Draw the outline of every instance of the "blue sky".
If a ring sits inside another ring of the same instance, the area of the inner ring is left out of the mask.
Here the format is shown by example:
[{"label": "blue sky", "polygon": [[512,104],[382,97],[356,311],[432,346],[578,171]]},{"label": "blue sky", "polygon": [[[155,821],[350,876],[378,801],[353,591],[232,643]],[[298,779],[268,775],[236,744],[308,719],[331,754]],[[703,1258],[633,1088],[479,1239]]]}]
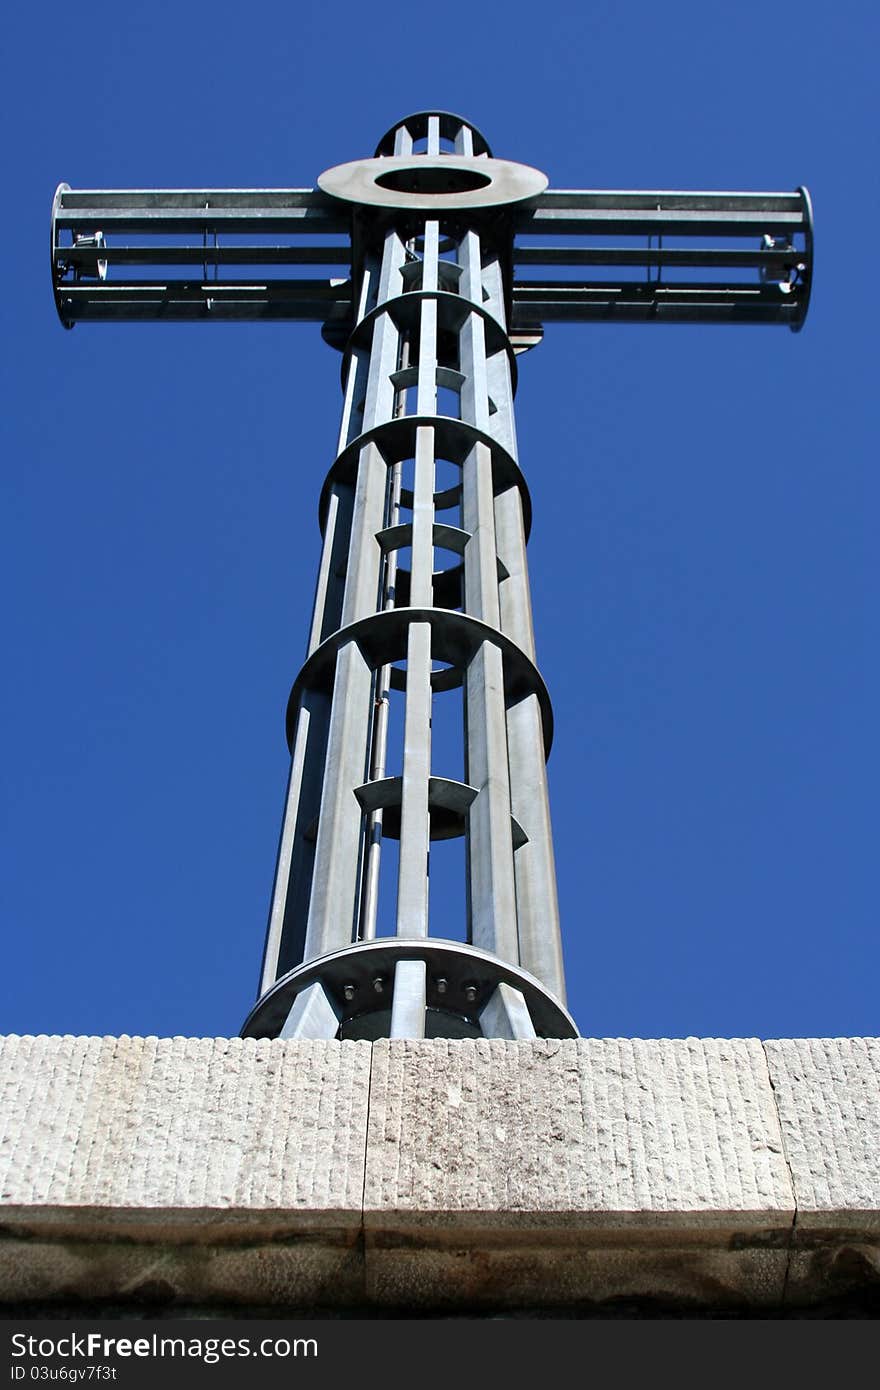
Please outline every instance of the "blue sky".
[{"label": "blue sky", "polygon": [[444,6],[287,4],[63,7],[52,1],[7,17],[3,85],[6,106],[3,538],[3,913],[6,929],[0,1032],[234,1035],[254,1000],[286,775],[284,704],[303,655],[318,553],[317,498],[334,449],[340,401],[338,359],[313,325],[81,325],[65,334],[54,315],[47,252],[49,206],[57,181],[77,187],[310,186],[324,168],[367,154],[396,117],[431,106],[460,111],[484,130],[497,155],[538,166],[556,187],[812,190],[817,225],[817,273],[807,328],[551,325],[542,346],[521,362],[516,424],[535,515],[530,554],[539,662],[553,698],[557,733],[549,767],[570,1007],[586,1036],[848,1035],[877,1033],[878,570],[875,273],[878,10],[866,3],[804,4],[792,15],[752,0],[724,9],[699,3]]}]

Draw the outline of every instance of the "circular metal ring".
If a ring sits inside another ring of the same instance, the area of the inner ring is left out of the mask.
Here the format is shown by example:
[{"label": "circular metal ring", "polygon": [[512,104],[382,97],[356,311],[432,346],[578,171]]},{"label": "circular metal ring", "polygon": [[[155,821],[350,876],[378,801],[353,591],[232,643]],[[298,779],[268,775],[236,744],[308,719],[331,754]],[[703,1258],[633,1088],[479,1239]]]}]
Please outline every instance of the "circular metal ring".
[{"label": "circular metal ring", "polygon": [[504,206],[536,198],[547,188],[548,178],[539,170],[515,162],[484,157],[463,157],[445,154],[438,156],[397,156],[358,160],[335,166],[320,175],[317,182],[320,189],[329,196],[360,205],[407,211],[417,210],[439,214]]},{"label": "circular metal ring", "polygon": [[60,322],[64,328],[70,330],[75,326],[73,321],[65,317],[62,304],[62,290],[56,267],[55,259],[57,247],[56,224],[63,193],[70,190],[70,185],[62,181],[57,187],[53,198],[50,227],[50,265],[55,305]]},{"label": "circular metal ring", "polygon": [[397,328],[412,331],[417,328],[422,302],[435,301],[438,309],[438,331],[459,332],[468,316],[472,313],[482,320],[486,333],[486,349],[490,355],[499,351],[506,351],[511,375],[511,388],[515,396],[518,383],[518,366],[515,353],[508,334],[496,317],[483,305],[458,294],[442,290],[427,291],[411,290],[376,304],[354,327],[343,350],[341,377],[344,391],[351,352],[355,349],[369,347],[374,323],[384,313],[388,313]]},{"label": "circular metal ring", "polygon": [[392,155],[394,139],[398,130],[405,127],[413,138],[419,138],[427,135],[429,117],[439,117],[441,136],[451,137],[457,129],[465,128],[471,132],[473,143],[473,154],[478,155],[483,154],[491,156],[492,151],[483,133],[469,121],[456,113],[438,110],[427,110],[413,113],[397,122],[384,134],[375,151],[376,156]]},{"label": "circular metal ring", "polygon": [[377,612],[343,627],[326,638],[309,656],[296,678],[287,704],[286,727],[288,746],[293,751],[301,695],[306,690],[332,691],[338,651],[349,642],[355,641],[373,670],[406,658],[409,626],[414,623],[427,623],[431,628],[431,652],[434,660],[446,662],[457,669],[464,669],[485,641],[501,649],[505,700],[510,704],[532,695],[537,696],[541,717],[545,758],[549,757],[553,734],[553,712],[548,690],[537,667],[513,640],[481,620],[460,612],[436,608],[402,607]]},{"label": "circular metal ring", "polygon": [[418,428],[431,428],[434,432],[436,456],[460,465],[476,443],[486,444],[492,455],[493,485],[497,494],[512,485],[518,488],[522,502],[524,535],[527,541],[530,533],[532,516],[529,490],[517,462],[498,440],[471,424],[451,417],[435,415],[400,416],[375,426],[350,440],[337,457],[326,476],[319,502],[319,525],[323,535],[329,505],[330,493],[335,483],[351,483],[356,475],[360,451],[370,443],[375,443],[388,463],[414,457]]},{"label": "circular metal ring", "polygon": [[804,186],[800,186],[797,191],[802,199],[805,218],[805,248],[808,266],[805,291],[799,316],[796,322],[790,325],[792,332],[800,332],[806,319],[809,307],[813,274],[814,233],[812,203],[808,189]]},{"label": "circular metal ring", "polygon": [[[539,980],[521,967],[511,964],[480,948],[440,938],[419,938],[385,937],[340,948],[311,960],[282,975],[255,1004],[241,1031],[242,1038],[278,1037],[297,994],[318,980],[333,998],[344,1026],[346,1017],[357,1017],[362,1005],[357,1004],[358,997],[369,997],[372,979],[384,975],[388,987],[382,993],[387,996],[398,960],[424,960],[428,968],[428,1008],[471,1014],[475,1019],[498,983],[505,983],[522,992],[539,1038],[576,1038],[580,1035],[571,1015]],[[346,984],[355,997],[347,1003]],[[438,975],[446,991],[438,994]]]}]

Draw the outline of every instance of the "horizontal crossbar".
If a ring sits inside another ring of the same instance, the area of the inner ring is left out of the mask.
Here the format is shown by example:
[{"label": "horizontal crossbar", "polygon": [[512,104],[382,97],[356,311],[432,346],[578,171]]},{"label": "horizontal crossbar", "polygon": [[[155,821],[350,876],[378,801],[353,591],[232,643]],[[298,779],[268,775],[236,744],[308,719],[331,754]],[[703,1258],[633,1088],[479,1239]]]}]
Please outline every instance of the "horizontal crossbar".
[{"label": "horizontal crossbar", "polygon": [[91,269],[99,258],[108,265],[151,265],[155,266],[190,265],[292,265],[296,264],[347,265],[351,259],[351,245],[326,246],[322,245],[304,246],[223,245],[179,246],[159,245],[131,246],[110,244],[97,249],[73,246],[56,248],[55,255],[56,268]]},{"label": "horizontal crossbar", "polygon": [[514,264],[520,266],[532,265],[670,267],[763,268],[769,271],[784,270],[786,266],[803,259],[803,253],[790,249],[752,249],[734,248],[724,249],[566,247],[548,246],[532,246],[517,244],[514,250]]},{"label": "horizontal crossbar", "polygon": [[56,289],[59,313],[64,323],[70,325],[77,321],[138,321],[154,319],[184,321],[219,319],[273,319],[327,324],[338,318],[345,320],[351,312],[350,281],[337,286],[330,281],[296,280],[264,282],[215,282],[119,283],[99,285],[65,284]]},{"label": "horizontal crossbar", "polygon": [[[273,318],[320,322],[343,342],[352,325],[351,284],[346,280],[290,279],[284,267],[351,265],[352,209],[313,189],[74,190],[60,186],[53,209],[52,257],[56,299],[62,321],[121,319]],[[614,320],[781,323],[799,328],[807,311],[812,259],[811,211],[807,192],[757,194],[662,191],[547,190],[527,206],[508,210],[514,269],[601,266],[612,271],[604,280],[518,279],[512,289],[512,330],[534,336],[543,322]],[[234,266],[259,268],[257,279],[237,280],[223,273]],[[676,271],[703,269],[707,275],[677,276]],[[609,237],[625,237],[627,245],[608,245]],[[202,274],[198,281],[187,278],[187,266]],[[246,244],[229,244],[244,235]]]},{"label": "horizontal crossbar", "polygon": [[643,192],[548,190],[537,198],[530,208],[514,213],[514,228],[517,235],[552,232],[556,234],[630,234],[659,235],[671,233],[722,236],[777,234],[809,230],[809,204],[803,192],[759,194],[688,192]]},{"label": "horizontal crossbar", "polygon": [[334,202],[316,189],[274,190],[74,190],[61,186],[56,195],[53,220],[56,229],[87,234],[94,231],[123,230],[130,234],[185,233],[211,234],[215,228],[230,233],[255,233],[300,232],[308,227],[309,232],[350,234],[351,210]]},{"label": "horizontal crossbar", "polygon": [[804,307],[803,301],[794,291],[785,295],[778,285],[662,284],[655,282],[514,285],[512,327],[519,330],[548,322],[639,321],[781,324],[793,327],[801,326]]}]

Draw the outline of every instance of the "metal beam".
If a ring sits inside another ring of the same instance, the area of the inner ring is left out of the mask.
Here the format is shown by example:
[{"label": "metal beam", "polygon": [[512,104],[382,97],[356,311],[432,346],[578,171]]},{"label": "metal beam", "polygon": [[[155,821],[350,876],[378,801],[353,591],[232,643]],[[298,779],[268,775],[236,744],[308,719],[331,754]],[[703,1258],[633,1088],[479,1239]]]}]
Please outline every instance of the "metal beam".
[{"label": "metal beam", "polygon": [[[284,268],[299,265],[347,266],[351,260],[352,211],[316,189],[73,190],[61,184],[53,205],[52,261],[59,315],[68,326],[81,319],[272,319],[320,322],[341,347],[355,323],[352,290],[348,281],[289,279]],[[808,193],[802,189],[792,193],[578,190],[548,190],[509,214],[515,269],[559,266],[620,268],[621,277],[590,282],[534,280],[520,276],[512,285],[512,331],[536,331],[544,321],[748,322],[799,327],[807,312],[812,256],[812,218]],[[616,236],[645,238],[647,245],[529,244],[532,238],[549,236],[555,241]],[[246,281],[226,278],[222,271],[237,266],[265,267],[281,272]],[[703,268],[712,278],[661,283],[665,272]],[[169,274],[173,267],[202,267],[202,282]],[[291,237],[290,244],[269,244],[256,238]],[[645,271],[644,283],[623,273],[635,268]],[[662,246],[662,238],[671,236],[687,245]],[[229,244],[228,237],[250,237],[250,244]],[[706,245],[707,240],[736,242],[730,246]],[[753,283],[742,278],[746,270],[757,272]],[[191,237],[189,246],[171,239]]]}]

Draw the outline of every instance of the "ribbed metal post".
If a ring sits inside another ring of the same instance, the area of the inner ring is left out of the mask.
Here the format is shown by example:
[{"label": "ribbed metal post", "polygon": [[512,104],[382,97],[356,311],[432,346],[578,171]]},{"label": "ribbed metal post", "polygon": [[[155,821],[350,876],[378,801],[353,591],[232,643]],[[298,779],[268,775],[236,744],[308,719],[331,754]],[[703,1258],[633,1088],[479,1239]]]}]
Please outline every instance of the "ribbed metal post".
[{"label": "ribbed metal post", "polygon": [[[458,117],[422,112],[389,131],[376,154],[392,168],[395,208],[360,212],[352,298],[358,309],[343,359],[343,409],[338,454],[325,483],[322,506],[323,545],[307,659],[290,699],[292,769],[275,885],[260,999],[243,1031],[252,1035],[371,1037],[577,1035],[566,1011],[545,768],[551,709],[534,657],[525,549],[529,498],[517,461],[513,406],[516,366],[506,324],[512,225],[493,205],[443,212],[448,198],[481,186],[490,151],[481,134]],[[463,835],[466,919],[456,931],[433,915],[429,888],[432,843]],[[459,691],[461,780],[447,774],[431,735],[435,708]],[[397,839],[399,852],[385,863],[382,843]]]}]

